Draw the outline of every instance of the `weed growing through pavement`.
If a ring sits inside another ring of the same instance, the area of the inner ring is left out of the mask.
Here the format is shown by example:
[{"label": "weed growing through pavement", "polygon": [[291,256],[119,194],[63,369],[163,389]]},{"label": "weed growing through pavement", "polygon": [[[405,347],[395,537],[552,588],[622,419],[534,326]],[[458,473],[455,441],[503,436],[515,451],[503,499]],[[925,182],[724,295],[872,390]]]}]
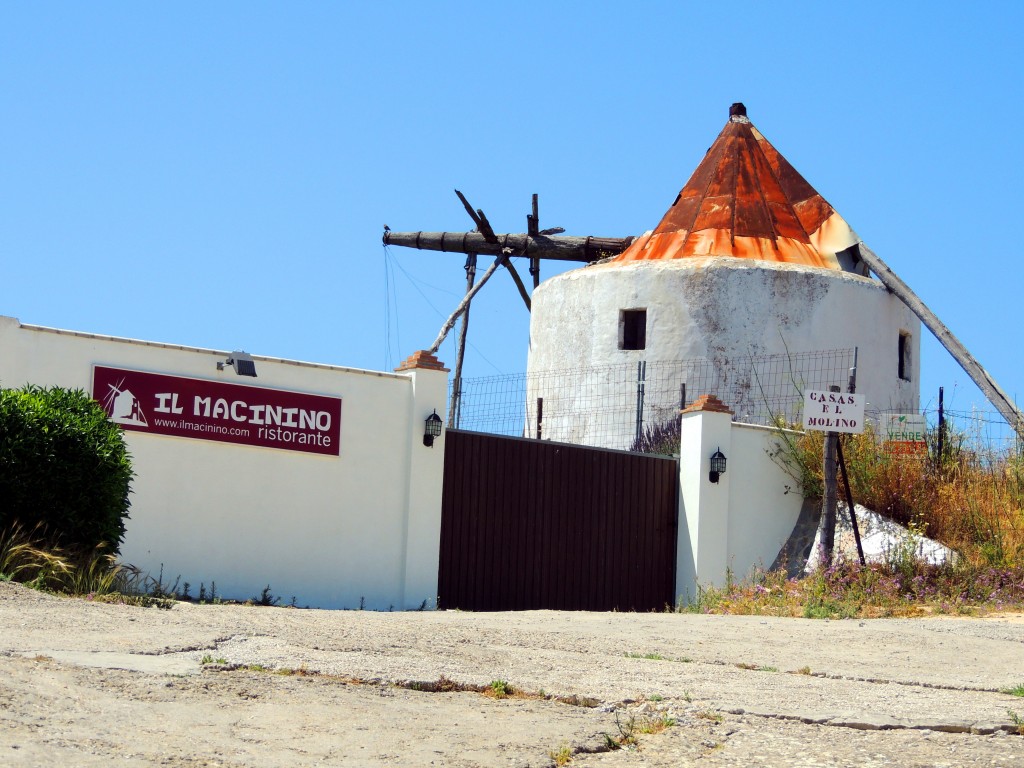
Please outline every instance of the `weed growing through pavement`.
[{"label": "weed growing through pavement", "polygon": [[683,663],[691,663],[693,658],[687,657],[674,658],[668,657],[656,652],[645,653],[631,652],[627,652],[623,654],[626,658],[650,660],[663,661],[667,661]]},{"label": "weed growing through pavement", "polygon": [[[497,679],[486,685],[479,685],[457,682],[442,675],[437,680],[429,681],[408,680],[390,683],[393,687],[420,692],[436,693],[469,692],[481,694],[496,699],[544,700],[574,706],[592,709],[601,705],[601,701],[593,697],[583,696],[578,694],[560,695],[547,694],[542,691],[532,692],[513,687],[509,682]],[[328,674],[300,667],[275,669],[258,664],[246,665],[227,664],[223,659],[215,659],[204,656],[203,663],[223,664],[229,668],[225,671],[234,671],[238,670],[334,680],[349,684],[366,684],[370,681],[359,678]]]},{"label": "weed growing through pavement", "polygon": [[719,713],[712,710],[702,710],[696,714],[697,717],[703,719],[716,723],[721,723],[723,720],[723,716]]},{"label": "weed growing through pavement", "polygon": [[615,716],[617,735],[604,733],[605,747],[611,751],[629,748],[636,748],[638,745],[637,734],[651,735],[660,733],[676,724],[674,719],[665,714],[660,714],[655,716],[645,715],[638,716],[632,712],[624,719],[616,709]]},{"label": "weed growing through pavement", "polygon": [[587,708],[595,708],[599,706],[601,702],[596,698],[574,694],[562,696],[547,694],[543,698],[572,706],[577,706]]},{"label": "weed growing through pavement", "polygon": [[502,699],[511,696],[514,692],[511,685],[506,681],[497,679],[492,681],[484,692],[487,695],[496,699]]},{"label": "weed growing through pavement", "polygon": [[1016,728],[1018,735],[1024,736],[1024,717],[1023,717],[1013,710],[1007,709],[1007,713],[1011,721]]},{"label": "weed growing through pavement", "polygon": [[615,722],[618,736],[613,737],[608,734],[605,734],[606,743],[613,748],[619,749],[636,745],[637,721],[636,716],[631,714],[626,720],[622,719],[618,710],[615,711]]},{"label": "weed growing through pavement", "polygon": [[303,663],[297,668],[280,668],[275,671],[278,674],[284,676],[294,676],[303,677],[315,675],[318,675],[319,673],[309,671]]},{"label": "weed growing through pavement", "polygon": [[[602,703],[595,698],[577,695],[561,696],[546,694],[542,691],[532,693],[515,688],[507,681],[500,679],[492,680],[487,686],[456,682],[442,675],[435,681],[407,681],[391,683],[393,687],[420,692],[439,693],[472,692],[496,699],[512,698],[551,701],[593,709]],[[636,734],[657,734],[677,724],[668,714],[642,715],[631,714],[624,720],[616,709],[615,719],[618,736],[604,734],[606,749],[613,750],[636,747]],[[344,684],[361,685],[371,682],[363,679],[328,674],[308,670],[304,667],[272,669],[260,664],[240,665],[229,665],[223,657],[215,659],[209,654],[204,654],[201,665],[217,664],[227,667],[227,671],[243,671],[302,677],[319,678],[338,681]],[[569,765],[574,754],[567,744],[563,744],[556,750],[549,751],[549,755],[556,765]],[[721,722],[721,716],[714,713],[702,713],[697,716],[701,716]],[[653,694],[646,699],[653,702],[665,700],[661,695]],[[693,700],[687,690],[681,697],[688,702]]]},{"label": "weed growing through pavement", "polygon": [[1000,692],[1006,694],[1019,697],[1024,697],[1024,684],[1011,687],[1000,689]]},{"label": "weed growing through pavement", "polygon": [[812,674],[811,668],[805,665],[797,670],[795,670],[796,674],[804,675],[808,676]]},{"label": "weed growing through pavement", "polygon": [[563,742],[556,750],[550,750],[548,754],[554,763],[554,765],[559,767],[568,765],[572,761],[573,755],[572,751],[568,744]]},{"label": "weed growing through pavement", "polygon": [[657,734],[675,725],[675,720],[667,715],[662,715],[657,717],[646,717],[641,719],[638,729],[642,734]]}]

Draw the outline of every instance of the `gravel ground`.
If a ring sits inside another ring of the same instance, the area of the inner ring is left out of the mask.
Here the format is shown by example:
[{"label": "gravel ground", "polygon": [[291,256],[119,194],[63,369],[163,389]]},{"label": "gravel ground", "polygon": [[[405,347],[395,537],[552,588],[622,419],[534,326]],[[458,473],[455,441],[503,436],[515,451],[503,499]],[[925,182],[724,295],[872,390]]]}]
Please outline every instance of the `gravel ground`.
[{"label": "gravel ground", "polygon": [[[1013,727],[1011,711],[1024,717],[1024,700],[998,690],[1024,684],[1024,617],[841,621],[663,614],[570,613],[543,611],[515,613],[385,613],[177,604],[170,610],[104,604],[43,594],[0,582],[0,766],[78,765],[261,766],[329,765],[548,766],[561,749],[573,755],[571,766],[881,766],[1024,766],[1024,740]],[[545,693],[549,698],[491,698],[476,692],[427,692],[397,685],[443,678],[480,687],[502,679],[521,691]],[[634,735],[637,745],[607,752],[608,739]],[[660,733],[641,733],[667,718],[675,723]],[[204,656],[225,661],[201,665]],[[287,668],[304,674],[273,674]],[[574,695],[576,704],[557,701]]]}]

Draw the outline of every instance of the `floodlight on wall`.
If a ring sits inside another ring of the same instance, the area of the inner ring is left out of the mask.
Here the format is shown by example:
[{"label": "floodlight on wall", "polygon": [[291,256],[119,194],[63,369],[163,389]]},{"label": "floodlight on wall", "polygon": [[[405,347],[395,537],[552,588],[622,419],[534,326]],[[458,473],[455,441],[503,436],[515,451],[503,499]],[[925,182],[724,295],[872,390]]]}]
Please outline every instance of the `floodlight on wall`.
[{"label": "floodlight on wall", "polygon": [[711,483],[718,483],[721,474],[726,473],[727,457],[718,449],[710,458],[710,466],[709,479]]},{"label": "floodlight on wall", "polygon": [[225,366],[229,366],[233,367],[237,375],[244,376],[257,377],[254,361],[252,356],[243,351],[234,351],[225,361],[217,363],[217,370],[224,370]]},{"label": "floodlight on wall", "polygon": [[436,413],[436,408],[433,413],[425,419],[425,428],[423,440],[423,444],[428,447],[432,447],[435,439],[441,435],[442,429],[442,420]]}]

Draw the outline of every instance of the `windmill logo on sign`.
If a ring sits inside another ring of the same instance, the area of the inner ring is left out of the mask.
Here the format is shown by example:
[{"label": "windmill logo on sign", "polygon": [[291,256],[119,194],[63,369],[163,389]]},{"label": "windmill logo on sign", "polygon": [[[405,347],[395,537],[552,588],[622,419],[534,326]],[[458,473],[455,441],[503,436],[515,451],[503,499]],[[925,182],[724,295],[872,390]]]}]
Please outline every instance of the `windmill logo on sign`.
[{"label": "windmill logo on sign", "polygon": [[109,391],[104,401],[104,406],[109,415],[111,421],[120,424],[148,427],[148,422],[137,397],[129,390],[123,388],[125,379],[121,379],[117,385],[109,384]]}]

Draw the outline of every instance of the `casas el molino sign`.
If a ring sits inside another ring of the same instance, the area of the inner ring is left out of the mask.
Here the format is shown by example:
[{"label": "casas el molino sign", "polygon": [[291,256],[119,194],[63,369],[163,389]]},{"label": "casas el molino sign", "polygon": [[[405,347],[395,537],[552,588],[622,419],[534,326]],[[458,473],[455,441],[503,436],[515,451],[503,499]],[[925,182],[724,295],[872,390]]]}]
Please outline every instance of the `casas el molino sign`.
[{"label": "casas el molino sign", "polygon": [[838,392],[814,391],[806,391],[804,403],[803,422],[805,429],[820,431],[843,433],[862,433],[864,429],[865,396],[861,394],[851,394]]},{"label": "casas el molino sign", "polygon": [[105,367],[94,366],[92,397],[103,406],[111,420],[125,429],[156,434],[338,456],[340,443],[341,399],[337,398],[282,390]]}]

